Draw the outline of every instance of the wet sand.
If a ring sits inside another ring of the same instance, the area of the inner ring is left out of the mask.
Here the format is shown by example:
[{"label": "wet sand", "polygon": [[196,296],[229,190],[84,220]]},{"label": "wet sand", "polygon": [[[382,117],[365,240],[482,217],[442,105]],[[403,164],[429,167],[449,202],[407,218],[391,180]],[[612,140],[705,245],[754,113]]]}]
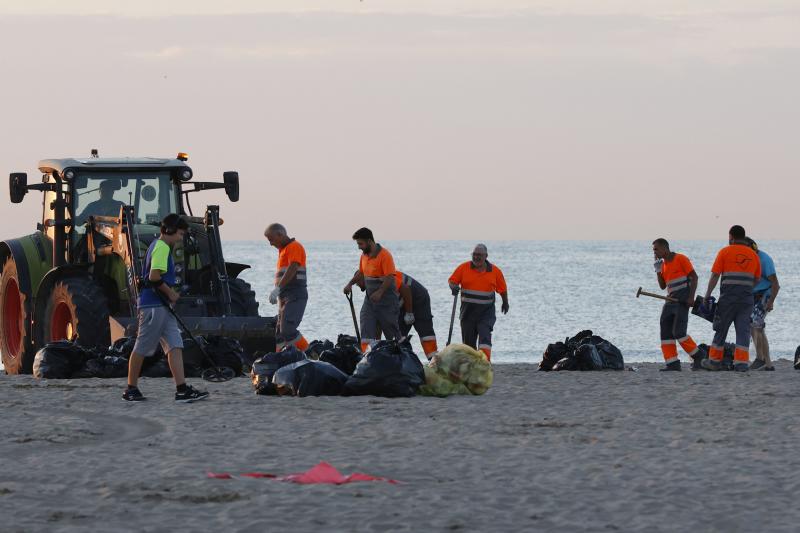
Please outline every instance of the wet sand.
[{"label": "wet sand", "polygon": [[[37,381],[29,376],[0,376],[3,419],[0,435],[2,531],[163,531],[179,527],[205,531],[528,531],[796,531],[800,518],[796,497],[800,492],[800,375],[783,359],[773,373],[690,372],[659,374],[656,364],[638,364],[639,372],[537,373],[534,365],[495,365],[495,386],[483,397],[387,399],[372,397],[279,398],[254,396],[247,378],[224,384],[202,384],[212,392],[212,400],[189,405],[174,405],[171,380],[143,379],[141,386],[150,401],[132,405],[119,399],[124,380]],[[357,471],[397,479],[402,484],[364,483],[339,486],[304,486],[264,479],[208,480],[207,471],[291,473],[308,469],[323,459],[346,473]]]}]

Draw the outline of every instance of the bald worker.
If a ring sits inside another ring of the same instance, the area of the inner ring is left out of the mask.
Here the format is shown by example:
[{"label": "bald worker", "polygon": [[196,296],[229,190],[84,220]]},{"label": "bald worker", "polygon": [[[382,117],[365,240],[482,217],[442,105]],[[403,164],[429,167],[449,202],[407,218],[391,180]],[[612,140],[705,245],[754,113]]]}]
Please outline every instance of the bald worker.
[{"label": "bald worker", "polygon": [[293,345],[302,351],[306,350],[309,344],[298,329],[303,317],[308,298],[307,288],[306,255],[304,247],[293,238],[289,237],[286,229],[282,224],[274,223],[268,226],[264,234],[272,246],[279,250],[279,254],[276,269],[274,288],[269,297],[270,304],[279,304],[276,343],[277,350],[282,350],[285,346]]},{"label": "bald worker", "polygon": [[501,311],[505,315],[509,309],[507,286],[502,272],[498,267],[488,261],[488,250],[485,244],[477,244],[472,252],[472,260],[459,265],[449,279],[449,285],[454,296],[461,292],[461,302],[460,321],[463,343],[483,351],[489,360],[491,359],[492,333],[496,320],[495,305],[495,293],[500,294],[502,301]]}]

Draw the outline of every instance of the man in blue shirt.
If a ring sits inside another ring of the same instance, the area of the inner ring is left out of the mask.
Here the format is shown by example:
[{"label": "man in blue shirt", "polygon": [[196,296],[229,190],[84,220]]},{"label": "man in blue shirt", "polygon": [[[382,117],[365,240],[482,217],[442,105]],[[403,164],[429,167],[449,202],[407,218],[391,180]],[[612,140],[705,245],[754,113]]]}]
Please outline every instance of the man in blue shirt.
[{"label": "man in blue shirt", "polygon": [[751,366],[751,370],[761,370],[770,371],[774,370],[769,354],[769,345],[765,330],[765,323],[766,315],[773,310],[774,302],[780,288],[773,260],[768,254],[758,248],[754,240],[748,238],[746,242],[757,252],[761,265],[761,276],[753,289],[754,297],[754,308],[751,318],[751,332],[756,352],[756,358]]}]

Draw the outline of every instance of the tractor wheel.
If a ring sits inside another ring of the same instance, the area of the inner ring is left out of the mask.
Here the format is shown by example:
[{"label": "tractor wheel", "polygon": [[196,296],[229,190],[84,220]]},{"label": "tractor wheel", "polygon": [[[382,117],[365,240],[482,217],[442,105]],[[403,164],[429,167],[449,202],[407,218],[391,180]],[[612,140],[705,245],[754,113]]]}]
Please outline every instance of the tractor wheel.
[{"label": "tractor wheel", "polygon": [[255,293],[252,289],[250,284],[241,279],[237,279],[229,280],[229,285],[231,297],[231,310],[234,316],[253,317],[258,316],[258,311],[259,305]]},{"label": "tractor wheel", "polygon": [[9,257],[3,266],[0,281],[0,351],[5,372],[11,374],[32,373],[33,353],[29,346],[29,341],[25,324],[30,320],[24,304],[28,296],[23,293],[20,287],[19,277],[16,263],[13,257]]},{"label": "tractor wheel", "polygon": [[108,347],[110,343],[110,334],[108,302],[100,286],[88,277],[65,278],[56,284],[48,298],[42,326],[37,335],[40,345],[61,340],[73,340],[82,346],[89,348],[98,347]]}]

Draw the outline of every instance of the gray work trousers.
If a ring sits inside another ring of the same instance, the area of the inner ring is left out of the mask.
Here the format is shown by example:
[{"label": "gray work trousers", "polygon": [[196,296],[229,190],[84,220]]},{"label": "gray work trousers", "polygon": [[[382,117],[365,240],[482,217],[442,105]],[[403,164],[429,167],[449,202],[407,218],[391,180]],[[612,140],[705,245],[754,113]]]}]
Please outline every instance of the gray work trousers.
[{"label": "gray work trousers", "polygon": [[745,350],[749,350],[751,317],[753,310],[753,302],[743,302],[729,303],[721,300],[718,305],[714,316],[713,325],[715,333],[712,344],[714,346],[723,347],[725,343],[731,324],[734,326],[736,334],[736,346]]},{"label": "gray work trousers", "polygon": [[303,291],[299,291],[279,296],[278,321],[276,335],[276,343],[290,344],[295,342],[299,339],[301,335],[298,329],[304,315],[308,299],[307,292]]},{"label": "gray work trousers", "polygon": [[495,305],[493,301],[491,304],[484,304],[462,303],[460,313],[460,323],[463,343],[477,349],[484,348],[491,349],[492,343],[492,332],[496,320]]},{"label": "gray work trousers", "polygon": [[663,306],[660,322],[660,336],[661,340],[683,339],[687,335],[689,307],[679,303],[668,303]]},{"label": "gray work trousers", "polygon": [[364,299],[360,312],[360,323],[362,343],[372,343],[379,340],[379,334],[378,327],[388,341],[401,338],[398,321],[398,317],[400,305],[397,293],[387,291],[381,300],[377,304],[372,302],[368,292]]}]

